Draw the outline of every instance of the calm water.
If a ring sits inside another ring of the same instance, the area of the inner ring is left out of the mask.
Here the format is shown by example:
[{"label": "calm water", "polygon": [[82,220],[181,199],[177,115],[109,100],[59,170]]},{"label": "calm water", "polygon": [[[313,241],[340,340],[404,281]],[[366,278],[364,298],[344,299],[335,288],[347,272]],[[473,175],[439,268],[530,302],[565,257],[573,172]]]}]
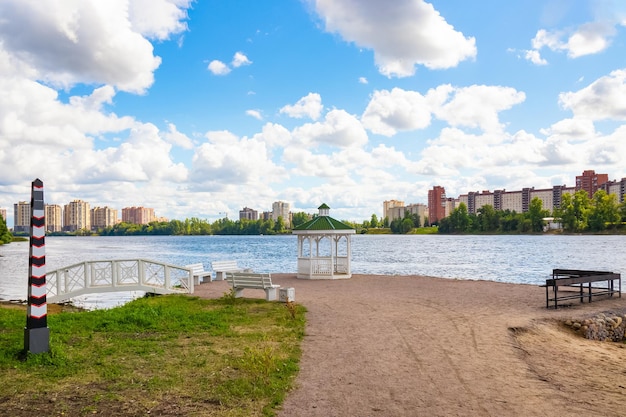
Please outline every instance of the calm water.
[{"label": "calm water", "polygon": [[[606,270],[626,274],[626,236],[497,236],[393,235],[354,235],[352,239],[352,273],[396,275],[413,274],[465,279],[479,279],[505,282],[543,284],[553,268],[590,269]],[[92,260],[144,258],[179,265],[202,262],[208,270],[212,260],[236,260],[240,266],[252,269],[257,272],[296,272],[297,241],[295,235],[284,236],[183,236],[97,237],[46,237],[46,269],[50,271],[79,262]],[[21,242],[0,246],[0,299],[25,299],[27,295],[29,243]],[[118,304],[128,299],[130,295],[108,294],[90,297],[105,305]]]}]

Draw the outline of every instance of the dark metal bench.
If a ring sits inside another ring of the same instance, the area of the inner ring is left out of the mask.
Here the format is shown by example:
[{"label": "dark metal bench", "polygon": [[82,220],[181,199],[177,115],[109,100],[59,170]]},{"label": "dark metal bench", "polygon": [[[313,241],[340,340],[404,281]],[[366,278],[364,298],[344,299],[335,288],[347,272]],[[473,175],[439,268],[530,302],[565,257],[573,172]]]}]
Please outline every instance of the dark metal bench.
[{"label": "dark metal bench", "polygon": [[[588,302],[592,302],[592,297],[602,295],[607,295],[611,297],[616,293],[621,299],[621,275],[617,273],[602,271],[574,270],[566,269],[554,269],[552,273],[552,278],[546,280],[546,307],[550,308],[550,303],[554,301],[554,308],[557,309],[559,301],[574,299],[580,299],[581,304],[588,297]],[[578,291],[558,291],[562,287],[578,288]],[[551,288],[553,296],[549,297]]]}]

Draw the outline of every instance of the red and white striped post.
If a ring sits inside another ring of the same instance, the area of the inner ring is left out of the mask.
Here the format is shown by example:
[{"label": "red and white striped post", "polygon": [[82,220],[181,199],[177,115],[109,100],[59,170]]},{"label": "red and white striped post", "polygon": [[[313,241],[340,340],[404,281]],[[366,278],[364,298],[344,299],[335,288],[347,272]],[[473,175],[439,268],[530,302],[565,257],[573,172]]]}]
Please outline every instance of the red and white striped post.
[{"label": "red and white striped post", "polygon": [[34,353],[49,352],[49,329],[47,325],[47,313],[45,255],[45,217],[43,183],[39,178],[32,182],[31,199],[31,214],[30,237],[28,297],[27,320],[24,336],[25,350]]}]

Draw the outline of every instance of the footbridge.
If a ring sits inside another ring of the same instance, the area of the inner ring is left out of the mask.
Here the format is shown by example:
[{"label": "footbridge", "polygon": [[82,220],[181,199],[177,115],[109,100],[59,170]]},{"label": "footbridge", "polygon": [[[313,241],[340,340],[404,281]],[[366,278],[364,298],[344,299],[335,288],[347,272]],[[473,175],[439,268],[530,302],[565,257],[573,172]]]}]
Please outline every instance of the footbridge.
[{"label": "footbridge", "polygon": [[145,259],[124,259],[120,260],[109,260],[87,261],[65,267],[46,273],[47,287],[47,303],[57,303],[67,301],[74,297],[87,294],[128,291],[140,291],[157,294],[184,293],[193,293],[194,287],[192,271],[188,268]]}]

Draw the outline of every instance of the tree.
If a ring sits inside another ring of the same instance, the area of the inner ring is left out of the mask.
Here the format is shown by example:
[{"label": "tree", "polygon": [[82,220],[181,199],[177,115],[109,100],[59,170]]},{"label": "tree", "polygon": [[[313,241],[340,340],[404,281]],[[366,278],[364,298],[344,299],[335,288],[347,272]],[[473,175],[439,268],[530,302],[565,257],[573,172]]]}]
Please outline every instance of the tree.
[{"label": "tree", "polygon": [[11,233],[6,225],[5,219],[1,216],[0,217],[0,244],[4,244],[12,242],[13,237]]},{"label": "tree", "polygon": [[579,190],[574,195],[567,193],[562,195],[561,200],[561,205],[559,209],[555,211],[556,217],[560,217],[565,231],[576,232],[584,231],[588,225],[588,216],[590,209],[590,201],[588,194],[585,190]]},{"label": "tree", "polygon": [[379,226],[379,221],[376,214],[375,213],[371,215],[370,226],[374,228],[375,228]]},{"label": "tree", "polygon": [[544,223],[543,219],[549,215],[549,211],[543,209],[543,202],[538,198],[536,197],[531,200],[528,211],[525,216],[530,220],[530,228],[532,232],[543,232]]},{"label": "tree", "polygon": [[489,205],[484,205],[478,210],[478,214],[477,218],[478,224],[480,231],[487,232],[494,232],[498,230],[500,221],[498,213],[493,206]]},{"label": "tree", "polygon": [[449,217],[444,218],[439,220],[439,233],[462,233],[470,231],[470,217],[468,212],[467,207],[464,203],[460,203],[459,207],[455,208]]},{"label": "tree", "polygon": [[280,233],[284,232],[285,228],[284,220],[282,216],[278,216],[274,226],[274,230],[276,233]]},{"label": "tree", "polygon": [[293,214],[292,219],[292,228],[294,228],[300,225],[305,223],[309,220],[309,216],[307,213],[303,212],[298,212]]},{"label": "tree", "polygon": [[412,230],[413,226],[413,222],[411,218],[406,218],[402,220],[400,227],[401,233],[404,234],[408,233]]},{"label": "tree", "polygon": [[598,190],[594,195],[593,200],[593,204],[590,211],[588,220],[589,228],[593,231],[601,231],[606,229],[608,224],[614,225],[621,220],[620,212],[616,196],[615,194],[608,194],[603,190]]}]

